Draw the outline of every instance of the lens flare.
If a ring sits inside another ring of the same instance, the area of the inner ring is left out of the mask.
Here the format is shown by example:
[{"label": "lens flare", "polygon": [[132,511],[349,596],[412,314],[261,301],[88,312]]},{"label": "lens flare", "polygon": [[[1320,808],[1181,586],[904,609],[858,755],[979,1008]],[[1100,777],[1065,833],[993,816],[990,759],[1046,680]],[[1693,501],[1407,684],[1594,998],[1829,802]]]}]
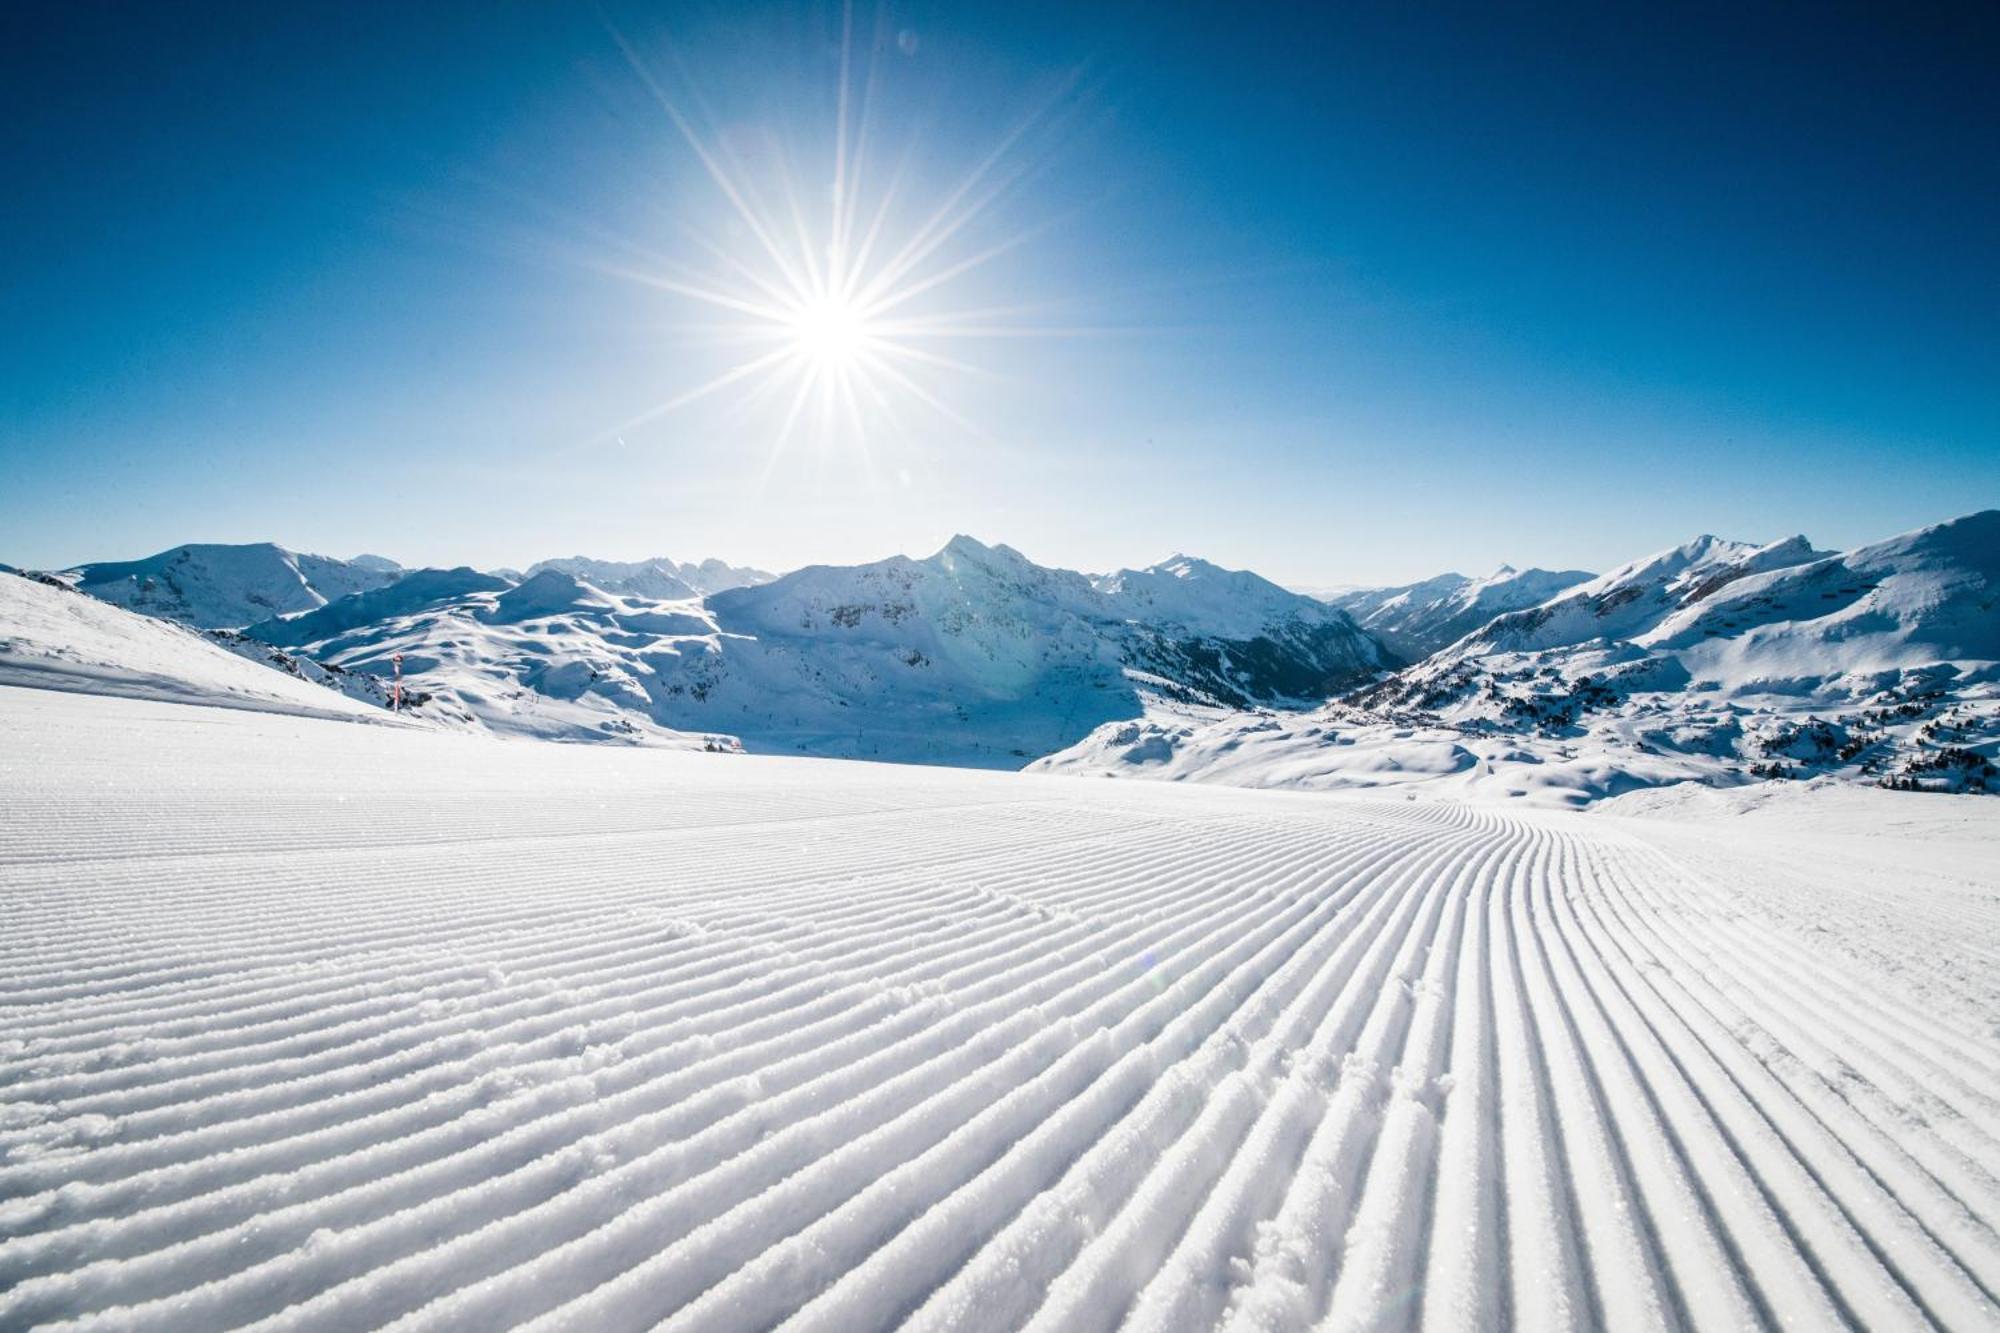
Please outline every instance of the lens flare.
[{"label": "lens flare", "polygon": [[[984,238],[997,210],[1031,173],[1030,148],[1049,134],[1076,92],[1080,73],[1062,82],[1015,124],[954,185],[926,206],[909,184],[907,150],[893,170],[880,171],[881,145],[874,141],[883,61],[912,55],[914,44],[878,24],[858,62],[851,6],[843,14],[828,170],[803,172],[785,152],[769,152],[750,170],[739,150],[739,135],[704,130],[714,119],[677,62],[679,94],[621,33],[612,32],[627,60],[720,195],[731,223],[727,238],[692,233],[693,262],[651,254],[641,267],[598,267],[701,305],[722,317],[698,330],[713,346],[746,348],[743,359],[613,429],[609,436],[728,390],[744,409],[770,408],[776,417],[776,448],[801,433],[865,446],[873,436],[896,429],[908,408],[982,434],[945,400],[946,378],[987,373],[984,367],[937,350],[948,341],[1064,335],[1032,305],[952,304],[969,275],[1045,230],[1047,224],[992,241]],[[822,188],[800,189],[800,179],[820,180]],[[784,141],[772,133],[758,140],[765,147]]]}]

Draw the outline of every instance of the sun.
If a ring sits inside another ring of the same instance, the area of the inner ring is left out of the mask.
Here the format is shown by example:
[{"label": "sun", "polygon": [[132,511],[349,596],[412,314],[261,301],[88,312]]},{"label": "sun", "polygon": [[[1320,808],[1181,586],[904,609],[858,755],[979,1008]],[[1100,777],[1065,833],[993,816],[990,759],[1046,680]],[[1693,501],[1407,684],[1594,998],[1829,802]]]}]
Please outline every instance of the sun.
[{"label": "sun", "polygon": [[797,357],[811,369],[823,375],[850,370],[861,364],[864,355],[880,338],[879,332],[873,330],[864,310],[848,299],[835,295],[810,299],[799,304],[790,314],[788,329]]},{"label": "sun", "polygon": [[598,264],[601,269],[705,306],[711,321],[687,326],[687,332],[710,347],[744,349],[742,359],[615,428],[611,436],[727,389],[742,413],[771,410],[773,459],[797,433],[809,433],[824,446],[838,439],[866,452],[870,440],[889,435],[924,438],[902,422],[908,408],[982,437],[987,434],[946,402],[944,379],[993,376],[989,369],[946,352],[982,340],[1075,335],[1034,304],[966,297],[967,275],[1021,246],[1043,226],[995,237],[988,223],[1033,170],[1025,145],[1055,130],[1068,82],[1001,136],[955,185],[926,201],[905,174],[909,147],[895,163],[871,134],[883,52],[897,50],[897,36],[883,28],[856,46],[852,5],[843,5],[836,93],[825,160],[801,163],[785,151],[745,157],[739,136],[721,133],[706,102],[691,86],[676,97],[665,78],[614,32],[629,62],[726,204],[724,229],[685,227],[691,249],[675,256],[647,247],[643,266]]}]

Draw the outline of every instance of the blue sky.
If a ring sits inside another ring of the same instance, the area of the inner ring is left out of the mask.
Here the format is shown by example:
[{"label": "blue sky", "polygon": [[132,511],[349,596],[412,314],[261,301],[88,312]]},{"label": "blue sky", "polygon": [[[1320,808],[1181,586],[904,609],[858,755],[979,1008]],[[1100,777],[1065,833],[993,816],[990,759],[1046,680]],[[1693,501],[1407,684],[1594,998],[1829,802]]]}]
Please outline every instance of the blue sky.
[{"label": "blue sky", "polygon": [[856,198],[876,202],[902,160],[884,234],[906,239],[992,155],[968,196],[1004,183],[927,262],[933,275],[979,258],[902,307],[967,335],[920,345],[963,366],[900,361],[915,389],[881,379],[837,429],[781,428],[786,390],[746,378],[650,418],[745,357],[733,316],[651,279],[704,272],[739,289],[772,267],[647,81],[763,200],[783,166],[814,214],[832,179],[842,12],[830,6],[307,5],[247,7],[15,6],[0,21],[0,161],[9,182],[0,245],[0,559],[38,566],[137,556],[184,540],[257,541],[421,563],[521,564],[552,554],[715,556],[777,568],[931,551],[956,530],[1015,545],[1042,562],[1101,569],[1189,551],[1299,584],[1393,581],[1509,563],[1599,568],[1701,532],[1848,545],[2000,501],[2000,162],[1990,6],[1894,14],[1827,7],[1423,7],[893,6],[854,14],[851,75],[877,71]]}]

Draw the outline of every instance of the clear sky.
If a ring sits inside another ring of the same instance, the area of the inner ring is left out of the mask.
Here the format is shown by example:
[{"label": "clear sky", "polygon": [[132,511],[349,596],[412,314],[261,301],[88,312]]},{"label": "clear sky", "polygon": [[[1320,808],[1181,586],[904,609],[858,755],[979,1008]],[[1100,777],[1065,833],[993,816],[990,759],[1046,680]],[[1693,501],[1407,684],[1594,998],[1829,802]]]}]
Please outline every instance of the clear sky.
[{"label": "clear sky", "polygon": [[[846,31],[837,5],[645,5],[5,5],[0,23],[0,560],[47,567],[146,554],[182,541],[275,540],[299,549],[495,567],[556,555],[718,557],[775,568],[930,552],[960,530],[1054,564],[1098,570],[1188,551],[1300,585],[1395,581],[1509,563],[1598,568],[1703,532],[1844,546],[2000,502],[2000,23],[1993,6],[1284,6],[862,5]],[[786,302],[903,254],[871,300]]]}]

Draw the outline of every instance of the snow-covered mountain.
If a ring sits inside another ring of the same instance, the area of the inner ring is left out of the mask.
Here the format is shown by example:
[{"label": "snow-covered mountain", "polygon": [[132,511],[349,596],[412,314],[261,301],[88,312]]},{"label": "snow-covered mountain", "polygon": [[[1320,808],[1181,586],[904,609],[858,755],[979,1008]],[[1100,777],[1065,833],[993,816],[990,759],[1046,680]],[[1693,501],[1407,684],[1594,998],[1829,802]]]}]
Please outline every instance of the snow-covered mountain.
[{"label": "snow-covered mountain", "polygon": [[770,582],[776,576],[751,567],[737,567],[712,558],[695,563],[681,563],[662,556],[636,562],[607,561],[578,556],[541,561],[529,567],[525,576],[529,577],[551,569],[608,591],[633,593],[660,600],[673,600]]},{"label": "snow-covered mountain", "polygon": [[549,569],[521,581],[461,567],[412,571],[396,584],[347,597],[311,613],[263,621],[244,632],[249,640],[380,681],[390,678],[400,653],[407,700],[416,716],[438,724],[559,740],[607,740],[710,749],[738,749],[732,737],[684,734],[654,717],[641,679],[650,675],[647,660],[672,656],[684,641],[705,652],[716,631],[696,598],[675,604],[607,593]]},{"label": "snow-covered mountain", "polygon": [[1324,598],[1331,604],[1350,613],[1358,623],[1408,663],[1418,662],[1504,613],[1541,604],[1593,576],[1584,571],[1517,570],[1507,564],[1481,580],[1450,572],[1415,584],[1351,590]]},{"label": "snow-covered mountain", "polygon": [[86,564],[66,572],[82,590],[102,600],[145,614],[205,628],[238,628],[271,616],[313,610],[339,597],[385,585],[400,576],[400,567],[378,556],[352,562],[324,556],[294,552],[272,543],[182,545],[140,560]]},{"label": "snow-covered mountain", "polygon": [[0,684],[82,693],[116,695],[310,716],[386,722],[389,716],[340,688],[334,674],[302,663],[271,661],[271,649],[259,643],[252,652],[236,652],[201,633],[178,624],[129,611],[75,591],[55,579],[0,573]]},{"label": "snow-covered mountain", "polygon": [[1140,716],[1150,698],[1172,698],[1212,707],[1314,702],[1369,678],[1389,663],[1379,645],[1342,613],[1258,578],[1187,557],[1098,577],[1038,566],[1014,550],[960,537],[926,560],[898,557],[857,567],[813,566],[773,580],[696,597],[663,566],[611,571],[628,585],[614,591],[547,564],[519,584],[470,570],[423,571],[306,614],[269,620],[247,631],[253,638],[354,670],[379,674],[397,652],[430,717],[504,731],[570,738],[639,740],[737,737],[754,749],[1013,767],[1070,743],[1107,719]]},{"label": "snow-covered mountain", "polygon": [[[724,685],[731,661],[757,660],[749,674],[758,691],[833,705],[827,719],[863,731],[856,741],[864,753],[906,752],[1004,765],[1061,747],[1104,719],[1140,713],[1148,696],[1165,696],[1226,705],[1318,699],[1379,669],[1386,661],[1378,645],[1342,614],[1256,577],[1185,557],[1097,578],[1036,565],[1014,550],[958,536],[927,560],[893,559],[856,567],[810,567],[763,586],[722,593],[707,601],[726,639],[714,688]],[[737,636],[755,639],[754,655],[738,647]]]},{"label": "snow-covered mountain", "polygon": [[1819,553],[1801,536],[1760,546],[1705,537],[1627,564],[1529,608],[1503,614],[1434,655],[1311,715],[1222,714],[1166,709],[1098,732],[1040,767],[1261,785],[1348,786],[1442,780],[1571,802],[1687,778],[1718,783],[1827,774],[1888,785],[2000,790],[2000,511],[1984,511],[1843,553]]},{"label": "snow-covered mountain", "polygon": [[1704,535],[1684,544],[1631,562],[1526,608],[1493,618],[1450,649],[1450,656],[1555,648],[1602,639],[1639,638],[1676,611],[1706,599],[1733,582],[1757,573],[1807,563],[1825,556],[1799,535],[1761,546]]},{"label": "snow-covered mountain", "polygon": [[[1994,611],[2000,512],[1985,511],[1842,554],[1817,551],[1801,536],[1761,545],[1704,536],[1594,577],[1533,569],[1344,594],[1347,610],[1187,556],[1098,576],[1039,566],[1013,549],[959,537],[928,558],[808,568],[774,579],[719,563],[544,561],[525,576],[299,556],[275,546],[179,548],[145,563],[87,566],[69,576],[87,590],[193,623],[227,624],[267,602],[291,609],[209,637],[220,648],[364,703],[382,704],[399,653],[412,713],[435,724],[544,737],[1006,767],[1048,756],[1047,768],[1284,785],[1459,781],[1573,801],[1686,778],[1715,782],[1826,773],[1891,785],[1999,786],[2000,617]],[[1457,638],[1405,668],[1382,639],[1414,651],[1453,632]]]}]

